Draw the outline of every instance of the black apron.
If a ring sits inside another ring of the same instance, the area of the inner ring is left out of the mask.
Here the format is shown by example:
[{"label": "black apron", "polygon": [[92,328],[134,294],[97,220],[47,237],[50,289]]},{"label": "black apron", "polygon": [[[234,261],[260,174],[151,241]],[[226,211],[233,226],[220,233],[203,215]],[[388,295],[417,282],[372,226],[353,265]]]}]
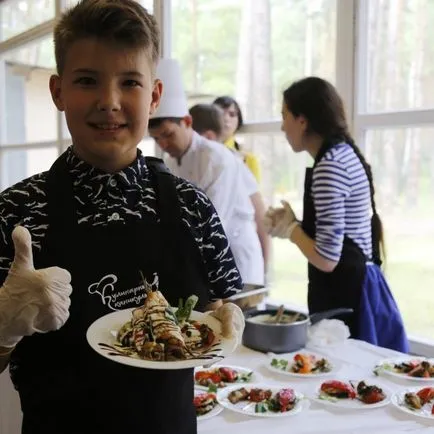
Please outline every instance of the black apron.
[{"label": "black apron", "polygon": [[172,175],[167,172],[161,160],[146,158],[156,192],[160,223],[143,215],[143,220],[131,224],[111,223],[105,227],[84,227],[77,223],[71,178],[64,153],[53,165],[48,176],[49,227],[41,253],[35,256],[35,267],[39,268],[57,265],[71,271],[73,291],[71,297],[70,318],[59,331],[24,338],[14,351],[11,362],[11,375],[20,396],[23,413],[23,434],[193,434],[197,432],[195,410],[193,406],[193,370],[149,370],[117,364],[98,355],[86,342],[86,329],[98,318],[113,311],[143,305],[144,292],[139,270],[149,279],[157,272],[159,279],[159,287],[171,305],[178,305],[178,300],[195,294],[200,298],[196,310],[203,310],[208,302],[208,280],[203,261],[191,231],[181,221],[179,200]]},{"label": "black apron", "polygon": [[[359,325],[360,303],[365,276],[367,259],[358,245],[345,235],[340,260],[332,273],[325,273],[308,262],[308,306],[310,314],[336,308],[352,308],[355,313],[336,317],[348,325],[352,337],[357,338],[359,334]],[[313,170],[329,149],[323,145],[316,157],[313,168],[307,168],[305,177],[303,218],[302,225],[303,229],[311,238],[315,239],[316,231],[316,214],[312,194],[312,182]]]}]

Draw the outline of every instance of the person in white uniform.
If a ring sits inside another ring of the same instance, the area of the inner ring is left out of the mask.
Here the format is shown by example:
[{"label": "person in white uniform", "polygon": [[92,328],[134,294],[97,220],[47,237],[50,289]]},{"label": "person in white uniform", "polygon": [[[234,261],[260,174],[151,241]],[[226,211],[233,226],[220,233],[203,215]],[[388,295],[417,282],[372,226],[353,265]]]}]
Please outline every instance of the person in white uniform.
[{"label": "person in white uniform", "polygon": [[255,214],[250,198],[253,186],[247,184],[242,161],[235,155],[219,143],[208,139],[195,132],[192,127],[192,119],[188,111],[187,99],[184,91],[179,64],[175,59],[160,59],[156,77],[165,81],[165,87],[159,107],[149,121],[149,134],[166,154],[163,158],[172,173],[193,183],[204,191],[214,205],[221,220],[245,287],[264,285],[264,261],[260,242],[256,231]]},{"label": "person in white uniform", "polygon": [[[200,103],[190,107],[189,112],[192,118],[192,127],[194,131],[209,139],[223,144],[224,128],[224,112],[222,108],[215,104],[210,104]],[[265,273],[267,272],[271,251],[271,240],[264,224],[264,219],[266,210],[263,198],[257,181],[253,174],[245,163],[243,172],[253,206],[255,211],[255,217],[257,232],[261,245],[264,261]],[[230,148],[227,148],[243,162],[241,155]]]}]

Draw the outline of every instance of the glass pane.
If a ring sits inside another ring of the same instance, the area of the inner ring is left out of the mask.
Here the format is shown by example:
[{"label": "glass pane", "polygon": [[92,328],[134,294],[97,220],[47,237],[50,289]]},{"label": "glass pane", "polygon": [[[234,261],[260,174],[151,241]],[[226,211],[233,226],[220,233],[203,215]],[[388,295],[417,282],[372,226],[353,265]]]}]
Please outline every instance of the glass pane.
[{"label": "glass pane", "polygon": [[[283,135],[246,135],[237,138],[243,150],[253,152],[261,164],[261,181],[260,186],[266,206],[272,205],[279,206],[281,198],[289,201],[298,217],[302,218],[302,207],[304,178],[305,168],[312,163],[307,153],[295,154],[291,149]],[[307,263],[303,256],[291,242],[273,238],[272,245],[272,263],[268,279],[270,287],[270,297],[274,299],[294,303],[304,307],[307,303]]]},{"label": "glass pane", "polygon": [[49,77],[54,71],[54,58],[52,41],[49,37],[5,54],[0,60],[0,66],[5,67],[5,74],[4,89],[0,89],[2,95],[4,91],[6,107],[5,138],[2,144],[19,144],[31,142],[54,141],[57,137],[56,109],[52,101],[49,89]]},{"label": "glass pane", "polygon": [[138,148],[142,151],[143,155],[148,156],[156,156],[156,146],[154,140],[149,138],[146,138],[140,142],[138,146]]},{"label": "glass pane", "polygon": [[246,119],[253,121],[279,117],[281,106],[281,91],[294,80],[306,75],[318,75],[335,82],[336,0],[260,0],[254,1],[230,0],[211,0],[207,1],[189,0],[172,0],[172,35],[173,57],[179,60],[182,66],[185,88],[192,100],[206,102],[212,101],[214,97],[226,94],[233,96],[239,101]]},{"label": "glass pane", "polygon": [[433,151],[434,127],[429,128],[372,130],[367,133],[365,154],[373,169],[379,211],[385,229],[387,260],[385,271],[392,291],[397,299],[409,333],[427,338],[434,339],[434,300],[431,290],[434,286],[434,273],[432,249],[434,245],[434,226],[433,222],[434,206],[434,155]]},{"label": "glass pane", "polygon": [[431,90],[434,84],[434,76],[432,72],[434,67],[434,28],[431,24],[434,17],[434,2],[430,0],[403,0],[399,1],[381,0],[369,0],[366,4],[368,8],[368,29],[362,29],[363,37],[367,37],[367,52],[362,53],[361,64],[360,74],[367,74],[367,88],[362,90],[366,94],[367,108],[363,107],[363,111],[372,112],[393,111],[417,108],[434,107],[434,95]]},{"label": "glass pane", "polygon": [[0,41],[10,38],[35,26],[53,18],[55,14],[55,0],[5,0],[0,3]]},{"label": "glass pane", "polygon": [[[146,8],[148,12],[152,13],[153,11],[153,0],[138,0],[140,4]],[[65,8],[68,8],[73,6],[78,3],[79,0],[65,0]]]},{"label": "glass pane", "polygon": [[56,146],[43,149],[21,150],[5,151],[1,152],[0,155],[1,180],[0,191],[32,175],[48,170],[57,157],[58,153]]}]

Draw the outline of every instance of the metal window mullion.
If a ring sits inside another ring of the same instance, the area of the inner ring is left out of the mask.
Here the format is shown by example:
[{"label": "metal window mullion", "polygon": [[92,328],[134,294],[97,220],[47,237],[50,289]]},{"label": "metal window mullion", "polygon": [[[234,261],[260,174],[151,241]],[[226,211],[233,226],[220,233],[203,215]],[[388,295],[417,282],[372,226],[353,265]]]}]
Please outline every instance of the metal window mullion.
[{"label": "metal window mullion", "polygon": [[256,134],[260,134],[264,135],[281,133],[281,122],[277,120],[276,121],[260,122],[250,123],[244,124],[242,128],[236,133],[242,135]]},{"label": "metal window mullion", "polygon": [[336,2],[336,71],[336,87],[341,95],[345,105],[350,129],[353,129],[354,123],[355,108],[354,106],[355,82],[354,78],[355,74],[355,29],[357,0],[349,0],[341,1]]},{"label": "metal window mullion", "polygon": [[172,4],[171,0],[154,0],[153,7],[154,9],[153,14],[156,19],[161,32],[161,36],[160,49],[161,57],[171,57],[172,53],[172,46],[171,42],[172,34]]},{"label": "metal window mullion", "polygon": [[367,72],[368,60],[369,16],[369,2],[365,1],[356,0],[355,15],[355,58],[354,81],[354,128],[356,137],[363,137],[366,130],[360,123],[361,118],[361,114],[366,113],[367,109],[367,97],[369,89],[369,81]]},{"label": "metal window mullion", "polygon": [[[49,148],[58,147],[59,141],[57,140],[53,140],[55,141],[34,142],[14,144],[9,144],[0,146],[0,151],[4,152],[20,150],[27,150],[44,149]],[[61,142],[62,148],[70,144],[71,140],[69,139],[62,139]]]},{"label": "metal window mullion", "polygon": [[[154,0],[153,5],[153,14],[156,20],[160,30],[160,57],[170,58],[172,55],[172,46],[171,42],[172,34],[172,4],[171,0]],[[155,142],[154,147],[154,155],[162,159],[163,152]]]},{"label": "metal window mullion", "polygon": [[434,109],[427,109],[425,110],[414,110],[391,112],[377,113],[358,115],[357,120],[358,130],[376,129],[380,128],[415,127],[421,126],[434,125]]}]

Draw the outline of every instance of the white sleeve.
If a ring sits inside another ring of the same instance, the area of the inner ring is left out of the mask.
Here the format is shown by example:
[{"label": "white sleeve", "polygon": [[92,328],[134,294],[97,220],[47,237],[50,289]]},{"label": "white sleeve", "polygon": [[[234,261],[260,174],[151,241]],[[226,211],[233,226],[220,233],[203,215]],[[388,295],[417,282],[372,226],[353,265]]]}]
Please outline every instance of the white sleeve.
[{"label": "white sleeve", "polygon": [[225,230],[226,232],[229,227],[229,223],[232,219],[237,201],[237,183],[239,179],[239,169],[236,158],[229,154],[217,162],[210,161],[206,169],[203,173],[202,178],[199,184],[211,201],[216,209]]}]

